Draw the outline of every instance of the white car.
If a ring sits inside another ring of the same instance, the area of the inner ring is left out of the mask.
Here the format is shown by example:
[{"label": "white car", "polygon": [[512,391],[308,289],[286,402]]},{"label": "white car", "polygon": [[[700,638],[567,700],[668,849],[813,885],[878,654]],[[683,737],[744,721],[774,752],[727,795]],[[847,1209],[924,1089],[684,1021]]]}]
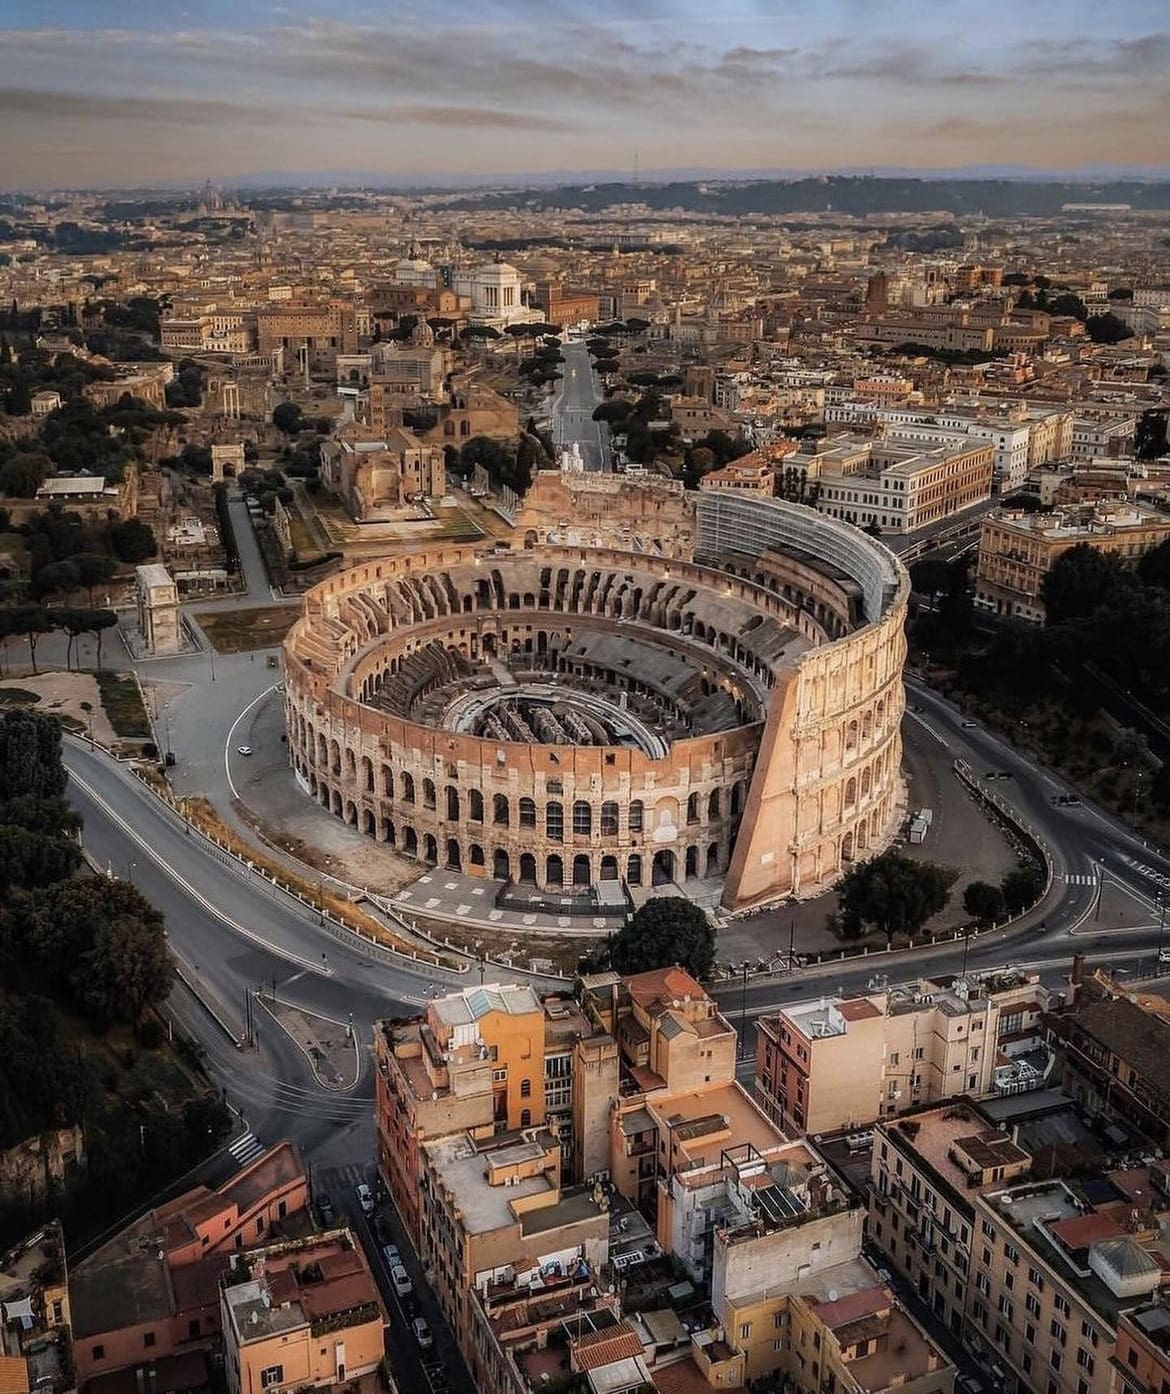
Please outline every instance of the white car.
[{"label": "white car", "polygon": [[404,1266],[398,1264],[391,1269],[390,1276],[396,1293],[399,1298],[409,1297],[413,1292],[413,1284]]},{"label": "white car", "polygon": [[420,1316],[415,1318],[412,1323],[413,1330],[420,1349],[427,1350],[433,1347],[433,1338],[428,1324],[425,1318]]},{"label": "white car", "polygon": [[1164,965],[1170,964],[1170,948],[1164,948],[1159,949],[1158,956],[1158,963]]},{"label": "white car", "polygon": [[359,1183],[356,1188],[356,1194],[363,1214],[368,1216],[373,1214],[375,1207],[374,1198],[369,1186],[364,1183]]},{"label": "white car", "polygon": [[400,1251],[397,1245],[388,1242],[383,1248],[382,1252],[385,1263],[390,1270],[402,1266],[402,1260]]},{"label": "white car", "polygon": [[236,748],[239,755],[247,757],[252,755],[253,751],[251,746],[246,745],[241,745]]}]

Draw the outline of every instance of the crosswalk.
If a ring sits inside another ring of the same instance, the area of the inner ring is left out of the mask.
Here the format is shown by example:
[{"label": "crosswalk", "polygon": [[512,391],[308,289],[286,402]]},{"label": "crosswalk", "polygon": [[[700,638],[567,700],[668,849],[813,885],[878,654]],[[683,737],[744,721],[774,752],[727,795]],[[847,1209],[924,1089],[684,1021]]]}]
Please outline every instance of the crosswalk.
[{"label": "crosswalk", "polygon": [[241,1168],[252,1161],[266,1150],[265,1145],[249,1130],[242,1135],[229,1145],[228,1151]]},{"label": "crosswalk", "polygon": [[1098,883],[1098,878],[1093,874],[1071,874],[1064,877],[1065,882],[1070,885],[1081,885],[1096,886]]}]

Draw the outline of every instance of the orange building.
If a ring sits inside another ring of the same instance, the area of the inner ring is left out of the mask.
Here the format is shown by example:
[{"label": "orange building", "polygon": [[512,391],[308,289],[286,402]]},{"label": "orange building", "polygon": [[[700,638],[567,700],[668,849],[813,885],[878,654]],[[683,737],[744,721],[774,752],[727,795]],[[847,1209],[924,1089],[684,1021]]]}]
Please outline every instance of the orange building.
[{"label": "orange building", "polygon": [[224,1280],[221,1297],[225,1373],[229,1394],[248,1394],[358,1385],[376,1372],[383,1357],[386,1316],[359,1243],[347,1228],[291,1244],[283,1243],[236,1256]]},{"label": "orange building", "polygon": [[297,1147],[286,1141],[261,1156],[214,1192],[202,1185],[149,1212],[75,1267],[69,1280],[78,1389],[83,1389],[91,1378],[122,1370],[153,1369],[167,1357],[205,1351],[220,1337],[218,1282],[228,1263],[228,1255],[246,1244],[308,1227],[309,1188]]},{"label": "orange building", "polygon": [[1164,1391],[1170,1388],[1170,1309],[1163,1300],[1158,1300],[1121,1315],[1118,1326],[1115,1355],[1112,1363],[1115,1371],[1113,1389],[1115,1394],[1144,1394],[1148,1391]]},{"label": "orange building", "polygon": [[546,1125],[560,1143],[567,1173],[582,1178],[608,1165],[604,1129],[610,1099],[617,1090],[616,1048],[604,1040],[574,1002],[557,999],[541,1000],[529,986],[485,986],[452,993],[429,1004],[424,1018],[378,1024],[375,1031],[377,1156],[380,1174],[415,1244],[419,1238],[420,1145],[427,1140],[468,1132],[480,1139],[498,1132]]}]

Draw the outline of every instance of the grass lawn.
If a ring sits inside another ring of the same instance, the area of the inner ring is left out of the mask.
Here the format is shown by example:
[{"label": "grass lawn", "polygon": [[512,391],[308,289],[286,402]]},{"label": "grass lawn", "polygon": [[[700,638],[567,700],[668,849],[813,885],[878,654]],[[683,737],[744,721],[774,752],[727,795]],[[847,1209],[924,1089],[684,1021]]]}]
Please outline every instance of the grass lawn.
[{"label": "grass lawn", "polygon": [[103,709],[115,733],[123,738],[149,740],[152,734],[148,718],[139,687],[133,675],[102,670],[95,673]]},{"label": "grass lawn", "polygon": [[301,612],[301,605],[276,605],[252,609],[199,612],[194,616],[217,651],[221,653],[235,653],[274,646],[283,639]]}]

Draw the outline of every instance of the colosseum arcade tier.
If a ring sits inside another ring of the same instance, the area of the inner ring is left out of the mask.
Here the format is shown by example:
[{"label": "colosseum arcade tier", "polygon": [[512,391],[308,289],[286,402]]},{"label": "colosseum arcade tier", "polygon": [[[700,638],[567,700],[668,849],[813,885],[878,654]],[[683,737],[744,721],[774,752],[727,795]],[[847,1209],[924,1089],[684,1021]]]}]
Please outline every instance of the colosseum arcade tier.
[{"label": "colosseum arcade tier", "polygon": [[[545,508],[537,527],[518,519],[516,548],[442,547],[360,565],[316,586],[285,643],[286,712],[290,757],[306,793],[357,829],[420,861],[555,892],[619,881],[632,888],[721,877],[723,905],[737,908],[824,887],[853,859],[885,844],[901,814],[900,739],[907,574],[886,549],[860,532],[803,507],[721,491],[670,497],[671,514],[689,529],[689,555],[665,555],[640,536],[618,530],[621,497],[632,485],[604,476],[552,481],[542,474],[534,488]],[[613,527],[607,535],[573,526],[606,489],[613,493]]]}]

